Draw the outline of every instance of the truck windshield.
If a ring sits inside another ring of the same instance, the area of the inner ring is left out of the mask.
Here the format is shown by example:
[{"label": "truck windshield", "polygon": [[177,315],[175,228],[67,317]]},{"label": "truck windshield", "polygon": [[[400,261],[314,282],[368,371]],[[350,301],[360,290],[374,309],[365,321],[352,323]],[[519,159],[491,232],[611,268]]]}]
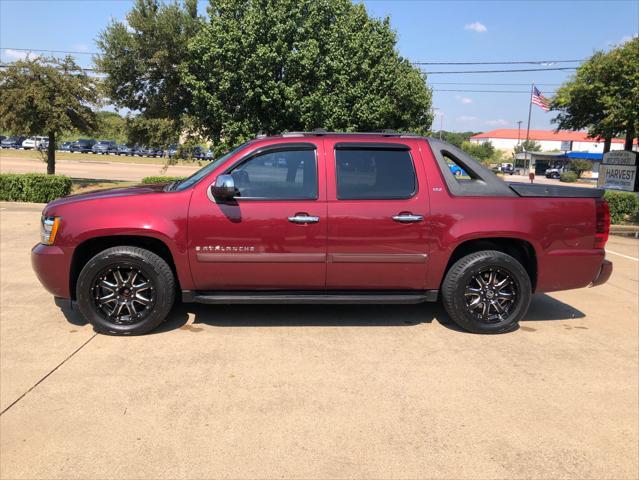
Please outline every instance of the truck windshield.
[{"label": "truck windshield", "polygon": [[185,179],[170,185],[169,190],[183,191],[195,184],[232,156],[249,146],[253,142],[248,142],[243,144],[219,158],[213,160],[207,165],[190,176]]}]

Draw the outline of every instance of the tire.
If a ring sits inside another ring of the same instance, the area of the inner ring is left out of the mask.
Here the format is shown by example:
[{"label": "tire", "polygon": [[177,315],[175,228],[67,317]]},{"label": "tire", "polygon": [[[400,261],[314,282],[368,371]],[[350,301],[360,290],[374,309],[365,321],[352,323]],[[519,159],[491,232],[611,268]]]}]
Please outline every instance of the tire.
[{"label": "tire", "polygon": [[[175,280],[171,268],[161,257],[145,249],[129,246],[119,246],[107,249],[97,254],[87,262],[81,271],[77,282],[76,291],[77,304],[81,313],[94,327],[97,332],[119,335],[138,335],[150,332],[162,323],[169,314],[175,299]],[[99,301],[98,297],[108,300]]]},{"label": "tire", "polygon": [[[527,312],[532,294],[530,278],[521,263],[513,257],[502,252],[493,250],[486,250],[467,255],[454,263],[445,276],[442,286],[442,298],[444,307],[452,320],[465,330],[475,333],[494,334],[515,330],[519,321]],[[506,283],[499,287],[506,278]],[[498,313],[500,308],[503,313]]]}]

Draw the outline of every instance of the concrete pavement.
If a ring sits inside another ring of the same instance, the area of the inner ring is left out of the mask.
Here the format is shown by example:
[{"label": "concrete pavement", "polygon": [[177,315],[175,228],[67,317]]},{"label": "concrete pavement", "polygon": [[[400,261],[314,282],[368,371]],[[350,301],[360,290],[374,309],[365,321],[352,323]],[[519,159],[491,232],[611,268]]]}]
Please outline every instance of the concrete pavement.
[{"label": "concrete pavement", "polygon": [[535,296],[528,314],[517,332],[496,336],[471,335],[454,329],[439,306],[179,306],[159,332],[134,339],[96,335],[75,313],[64,315],[38,283],[29,265],[29,247],[37,242],[40,205],[0,203],[0,478],[95,478],[448,478],[515,478],[636,479],[639,475],[639,368],[638,353],[639,240],[612,236],[607,248],[616,268],[608,284],[595,288]]}]

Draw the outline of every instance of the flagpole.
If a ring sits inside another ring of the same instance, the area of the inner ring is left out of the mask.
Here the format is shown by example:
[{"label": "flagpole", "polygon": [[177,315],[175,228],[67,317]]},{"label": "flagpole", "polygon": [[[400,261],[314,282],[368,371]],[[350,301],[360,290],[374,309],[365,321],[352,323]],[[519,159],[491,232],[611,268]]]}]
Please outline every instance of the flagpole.
[{"label": "flagpole", "polygon": [[531,90],[529,102],[529,108],[527,128],[526,135],[526,141],[524,147],[524,151],[526,154],[526,160],[528,164],[528,168],[530,172],[530,170],[532,161],[531,163],[528,158],[528,153],[526,149],[528,147],[529,143],[530,124],[531,120],[532,104],[532,100],[534,89],[534,81],[531,85]]}]

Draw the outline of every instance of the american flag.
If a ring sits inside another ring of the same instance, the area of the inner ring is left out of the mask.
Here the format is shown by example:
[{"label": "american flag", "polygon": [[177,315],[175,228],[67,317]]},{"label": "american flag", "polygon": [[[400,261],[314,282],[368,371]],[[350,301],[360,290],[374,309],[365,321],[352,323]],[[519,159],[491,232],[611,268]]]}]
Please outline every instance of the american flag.
[{"label": "american flag", "polygon": [[542,95],[542,94],[537,88],[533,86],[533,92],[531,102],[536,105],[543,109],[546,112],[550,110],[548,105],[549,103],[549,99],[548,99]]}]

